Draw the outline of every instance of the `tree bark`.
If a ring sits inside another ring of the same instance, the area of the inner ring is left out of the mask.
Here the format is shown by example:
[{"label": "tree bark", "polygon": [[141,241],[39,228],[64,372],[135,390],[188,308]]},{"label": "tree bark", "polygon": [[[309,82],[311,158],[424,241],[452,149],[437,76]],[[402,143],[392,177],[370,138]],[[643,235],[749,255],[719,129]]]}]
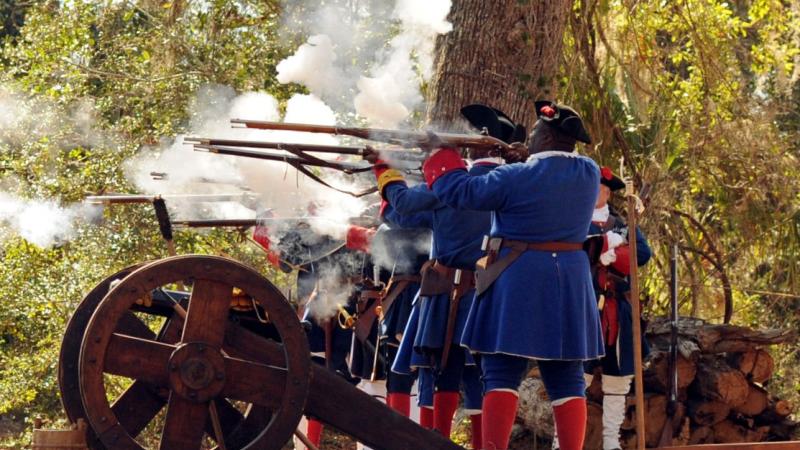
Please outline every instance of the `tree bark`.
[{"label": "tree bark", "polygon": [[438,38],[436,45],[435,71],[428,88],[429,108],[427,112],[427,122],[448,130],[460,121],[460,110],[462,106],[473,103],[483,103],[504,111],[513,120],[530,128],[535,121],[534,100],[556,98],[557,74],[562,48],[563,34],[572,2],[564,0],[539,1],[521,0],[454,0],[449,19],[453,23],[454,30]]}]

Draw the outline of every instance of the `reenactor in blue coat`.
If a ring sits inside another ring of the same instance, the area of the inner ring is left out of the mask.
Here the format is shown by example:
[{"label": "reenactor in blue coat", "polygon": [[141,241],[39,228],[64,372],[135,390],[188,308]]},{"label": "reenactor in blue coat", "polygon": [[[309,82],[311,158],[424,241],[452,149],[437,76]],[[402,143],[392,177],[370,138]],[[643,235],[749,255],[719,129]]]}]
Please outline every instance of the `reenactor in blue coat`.
[{"label": "reenactor in blue coat", "polygon": [[[629,231],[624,220],[613,208],[609,201],[612,193],[625,188],[624,182],[607,167],[602,167],[599,194],[588,235],[586,248],[591,262],[594,287],[600,313],[606,354],[601,360],[587,362],[585,366],[587,386],[591,382],[595,371],[599,366],[602,372],[601,381],[603,394],[603,450],[621,450],[619,439],[620,428],[625,416],[626,400],[634,374],[633,319],[632,308],[627,298],[630,288],[628,281],[630,270],[630,260],[628,243]],[[642,266],[648,262],[651,256],[651,250],[643,233],[637,227],[636,231],[637,253],[637,265]],[[644,358],[649,352],[646,341],[642,339]]]},{"label": "reenactor in blue coat", "polygon": [[484,386],[483,417],[483,449],[506,449],[517,409],[519,384],[527,372],[529,360],[536,359],[553,409],[562,450],[578,450],[582,448],[587,416],[582,362],[603,356],[604,348],[588,258],[582,247],[597,199],[600,176],[598,165],[589,158],[575,154],[575,141],[591,142],[580,117],[572,108],[545,102],[536,102],[538,120],[527,145],[531,155],[526,162],[501,166],[483,175],[468,172],[456,149],[441,148],[424,163],[423,170],[427,183],[440,201],[457,210],[487,211],[492,213],[491,239],[486,242],[487,255],[477,264],[476,279],[477,297],[470,310],[461,341],[464,346],[480,355]]},{"label": "reenactor in blue coat", "polygon": [[[433,370],[435,387],[433,415],[434,428],[444,435],[449,437],[454,414],[458,406],[464,367],[471,362],[471,357],[459,343],[474,296],[474,273],[475,263],[481,255],[481,244],[483,237],[489,230],[491,219],[489,212],[461,210],[444,205],[423,185],[408,187],[401,173],[378,162],[375,169],[379,189],[382,196],[399,216],[413,217],[429,226],[433,232],[431,259],[422,270],[422,282],[418,303],[417,329],[414,336],[407,332],[404,339],[414,339],[411,367]],[[483,105],[471,105],[462,109],[462,113],[471,124],[493,136],[509,142],[524,134],[524,129],[517,126],[503,113]],[[503,163],[501,159],[486,152],[473,151],[471,173],[477,176],[488,173]],[[418,227],[422,223],[412,223]]]}]

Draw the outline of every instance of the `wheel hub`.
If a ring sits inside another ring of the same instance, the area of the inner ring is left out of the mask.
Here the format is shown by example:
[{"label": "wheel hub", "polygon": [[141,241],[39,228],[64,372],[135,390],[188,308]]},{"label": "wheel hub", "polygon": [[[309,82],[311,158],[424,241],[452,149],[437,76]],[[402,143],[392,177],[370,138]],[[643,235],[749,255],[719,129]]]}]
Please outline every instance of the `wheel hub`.
[{"label": "wheel hub", "polygon": [[219,350],[214,349],[203,343],[187,343],[179,346],[172,354],[169,360],[170,378],[170,386],[174,392],[184,398],[194,402],[206,402],[217,396],[225,386],[225,367],[223,357]]}]

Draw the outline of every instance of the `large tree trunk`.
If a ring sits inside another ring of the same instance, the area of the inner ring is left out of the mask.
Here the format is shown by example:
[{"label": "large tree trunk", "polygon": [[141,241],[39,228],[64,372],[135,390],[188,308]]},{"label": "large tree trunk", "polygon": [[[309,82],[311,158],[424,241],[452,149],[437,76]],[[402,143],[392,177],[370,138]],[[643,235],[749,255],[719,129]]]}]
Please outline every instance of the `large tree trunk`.
[{"label": "large tree trunk", "polygon": [[453,23],[454,31],[439,37],[436,46],[435,73],[428,87],[429,108],[427,116],[428,122],[447,129],[459,120],[461,106],[472,103],[484,103],[503,111],[515,121],[530,128],[535,121],[534,100],[554,99],[556,95],[557,75],[562,48],[563,34],[572,2],[566,0],[534,1],[506,0],[454,0],[449,19]]}]

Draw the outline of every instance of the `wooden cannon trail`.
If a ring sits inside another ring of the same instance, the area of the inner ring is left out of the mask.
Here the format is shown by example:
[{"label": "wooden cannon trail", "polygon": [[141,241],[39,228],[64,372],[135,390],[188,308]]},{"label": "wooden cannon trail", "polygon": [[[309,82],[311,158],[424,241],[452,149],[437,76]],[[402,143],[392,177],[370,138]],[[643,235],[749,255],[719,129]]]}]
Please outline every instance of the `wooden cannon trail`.
[{"label": "wooden cannon trail", "polygon": [[[200,449],[203,441],[209,439],[220,449],[281,449],[294,433],[302,415],[310,415],[376,449],[455,449],[462,448],[432,431],[426,430],[367,395],[323,367],[311,364],[307,339],[291,305],[274,285],[253,269],[232,260],[219,257],[190,255],[172,257],[127,268],[107,278],[86,296],[70,320],[62,344],[59,365],[59,382],[65,411],[70,421],[86,420],[89,447],[93,449],[143,449],[139,436],[147,426],[160,428],[160,449]],[[261,317],[269,317],[268,324],[248,319],[248,314],[231,312],[232,299],[239,294],[253,299]],[[119,396],[106,385],[110,375],[134,380]],[[188,295],[166,289],[180,283],[192,287]],[[153,331],[147,323],[161,323],[160,329]],[[164,409],[163,421],[158,419]]]}]

